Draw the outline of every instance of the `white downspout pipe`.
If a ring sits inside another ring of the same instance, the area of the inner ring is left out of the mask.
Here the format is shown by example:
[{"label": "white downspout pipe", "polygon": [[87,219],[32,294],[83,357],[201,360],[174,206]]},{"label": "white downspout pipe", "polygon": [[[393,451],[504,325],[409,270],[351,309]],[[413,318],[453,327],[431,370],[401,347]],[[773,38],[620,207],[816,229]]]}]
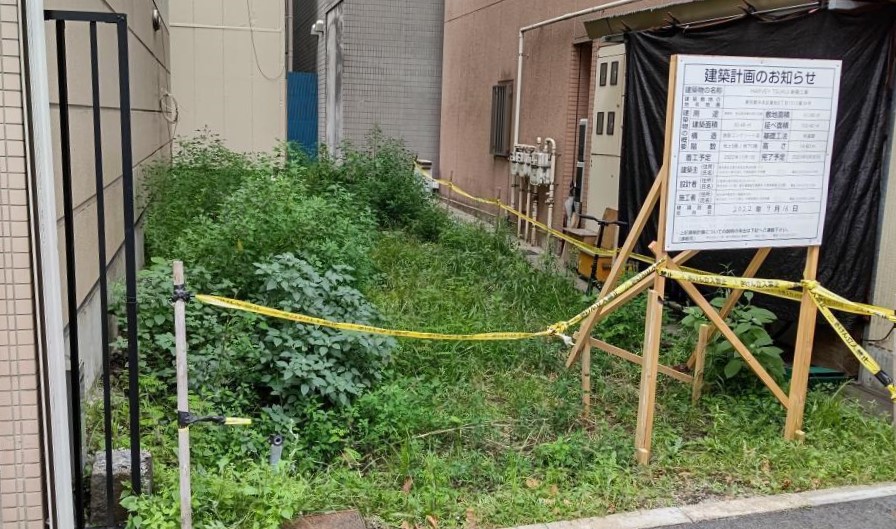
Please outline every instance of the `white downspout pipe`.
[{"label": "white downspout pipe", "polygon": [[65,344],[63,329],[61,276],[59,267],[53,151],[51,131],[49,87],[43,0],[31,0],[24,3],[29,64],[27,75],[29,86],[28,112],[30,117],[34,175],[34,195],[37,207],[37,225],[41,259],[38,272],[42,280],[40,292],[43,333],[40,350],[46,357],[51,433],[49,437],[53,461],[51,470],[55,496],[51,511],[55,510],[55,529],[73,529],[75,520],[72,496],[72,477],[66,383]]},{"label": "white downspout pipe", "polygon": [[545,138],[545,144],[546,150],[549,146],[550,159],[549,178],[548,191],[546,200],[546,204],[548,209],[547,220],[546,224],[549,229],[552,229],[552,222],[555,198],[556,180],[556,141],[552,138]]},{"label": "white downspout pipe", "polygon": [[517,73],[515,83],[513,126],[513,144],[519,144],[519,129],[521,102],[523,71],[524,45],[524,34],[529,31],[558,22],[636,2],[640,0],[615,0],[605,4],[572,12],[523,27],[519,30],[518,37],[518,56]]}]

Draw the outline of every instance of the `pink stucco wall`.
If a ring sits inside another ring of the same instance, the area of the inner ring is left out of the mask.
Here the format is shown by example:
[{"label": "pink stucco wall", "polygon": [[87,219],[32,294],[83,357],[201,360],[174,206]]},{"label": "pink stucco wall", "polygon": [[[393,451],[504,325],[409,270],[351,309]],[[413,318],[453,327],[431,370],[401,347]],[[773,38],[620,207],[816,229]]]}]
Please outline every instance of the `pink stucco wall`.
[{"label": "pink stucco wall", "polygon": [[[499,81],[514,80],[514,90],[518,89],[516,78],[518,31],[522,27],[571,12],[607,3],[581,0],[554,0],[547,2],[536,0],[456,0],[446,4],[443,62],[443,80],[439,176],[454,182],[476,196],[497,197],[509,203],[509,168],[507,159],[489,154],[491,87]],[[537,136],[555,138],[560,156],[558,167],[554,225],[559,227],[563,214],[562,204],[574,171],[575,145],[575,128],[582,111],[577,105],[583,96],[588,98],[586,117],[590,115],[593,104],[593,66],[596,62],[597,43],[593,44],[591,82],[588,87],[580,86],[576,44],[589,44],[582,21],[599,18],[599,13],[555,23],[526,33],[520,124],[520,142],[534,144]],[[623,8],[627,13],[658,3],[653,1],[634,3]],[[546,209],[542,203],[538,209],[539,220],[546,220]],[[605,14],[618,15],[622,10],[617,9]]]}]

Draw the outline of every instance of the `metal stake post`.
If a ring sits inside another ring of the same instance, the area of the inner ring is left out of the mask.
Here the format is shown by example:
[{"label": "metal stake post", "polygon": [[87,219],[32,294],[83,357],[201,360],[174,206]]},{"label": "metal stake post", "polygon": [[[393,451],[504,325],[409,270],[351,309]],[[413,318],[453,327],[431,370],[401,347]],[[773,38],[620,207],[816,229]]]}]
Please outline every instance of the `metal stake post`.
[{"label": "metal stake post", "polygon": [[[186,333],[185,312],[186,296],[181,294],[186,292],[185,287],[183,264],[181,261],[173,261],[174,303],[176,360],[177,402],[177,408],[179,415],[189,413],[188,394],[188,375]],[[178,454],[181,512],[181,529],[192,529],[192,522],[190,468],[189,425],[181,424],[178,431]]]}]

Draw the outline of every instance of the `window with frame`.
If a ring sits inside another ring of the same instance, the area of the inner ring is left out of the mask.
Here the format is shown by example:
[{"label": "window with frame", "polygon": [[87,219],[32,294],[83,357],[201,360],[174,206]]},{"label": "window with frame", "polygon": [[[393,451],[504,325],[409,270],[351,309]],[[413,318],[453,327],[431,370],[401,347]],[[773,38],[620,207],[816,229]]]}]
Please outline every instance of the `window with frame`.
[{"label": "window with frame", "polygon": [[491,127],[490,134],[490,153],[495,156],[509,156],[511,148],[511,131],[513,95],[512,93],[513,85],[512,81],[502,81],[492,87]]}]

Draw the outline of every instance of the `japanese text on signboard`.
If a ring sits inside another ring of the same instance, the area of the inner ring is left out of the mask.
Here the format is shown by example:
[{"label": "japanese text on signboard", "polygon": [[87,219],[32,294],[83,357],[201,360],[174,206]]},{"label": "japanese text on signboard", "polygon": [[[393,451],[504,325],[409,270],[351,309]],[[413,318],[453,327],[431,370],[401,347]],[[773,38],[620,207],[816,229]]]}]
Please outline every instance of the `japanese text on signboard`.
[{"label": "japanese text on signboard", "polygon": [[821,242],[838,94],[840,66],[839,61],[690,56],[679,56],[676,78],[669,179],[666,250],[815,245]]}]

